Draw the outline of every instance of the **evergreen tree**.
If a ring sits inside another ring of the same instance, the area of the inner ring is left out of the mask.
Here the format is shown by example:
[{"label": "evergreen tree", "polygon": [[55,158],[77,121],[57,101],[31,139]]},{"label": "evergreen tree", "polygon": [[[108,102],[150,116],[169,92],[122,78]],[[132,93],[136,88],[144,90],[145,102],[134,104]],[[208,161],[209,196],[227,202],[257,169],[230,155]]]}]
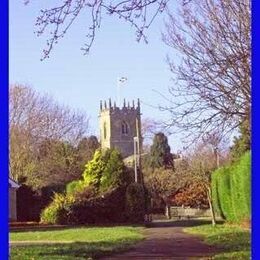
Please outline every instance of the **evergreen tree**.
[{"label": "evergreen tree", "polygon": [[160,132],[154,135],[153,143],[150,150],[150,167],[154,168],[158,168],[162,167],[167,168],[173,168],[173,157],[170,151],[170,146],[169,146],[167,137],[164,135],[165,134]]},{"label": "evergreen tree", "polygon": [[240,126],[240,135],[239,137],[235,137],[234,144],[231,148],[231,157],[233,161],[235,161],[241,157],[245,152],[251,150],[251,129],[249,120],[245,120]]}]

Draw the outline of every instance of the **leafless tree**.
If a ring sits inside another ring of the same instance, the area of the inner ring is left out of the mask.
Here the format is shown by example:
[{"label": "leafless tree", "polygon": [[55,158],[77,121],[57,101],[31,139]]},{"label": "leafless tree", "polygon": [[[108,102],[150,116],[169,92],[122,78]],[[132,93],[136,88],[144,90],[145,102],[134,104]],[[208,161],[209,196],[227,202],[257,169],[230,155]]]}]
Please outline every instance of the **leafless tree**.
[{"label": "leafless tree", "polygon": [[[88,53],[94,41],[97,31],[100,27],[102,22],[102,17],[105,15],[112,15],[118,17],[118,18],[127,22],[136,29],[136,37],[139,42],[142,39],[147,42],[145,34],[145,30],[148,29],[157,15],[165,10],[166,5],[169,0],[117,0],[113,1],[103,0],[59,0],[57,5],[40,11],[40,15],[37,17],[36,26],[38,27],[37,34],[39,36],[47,32],[49,34],[46,49],[43,50],[43,59],[47,58],[55,45],[62,38],[63,38],[72,25],[79,16],[86,11],[87,29],[88,27],[87,41],[82,49],[85,54]],[[31,0],[24,0],[24,4],[28,4]]]},{"label": "leafless tree", "polygon": [[[16,181],[20,177],[25,177],[29,179],[32,186],[38,186],[42,179],[37,175],[39,172],[39,147],[47,140],[60,143],[65,142],[75,146],[82,137],[88,130],[88,119],[85,113],[74,111],[68,107],[60,105],[50,97],[39,93],[30,87],[17,84],[17,85],[10,85],[9,102],[10,113],[9,118],[10,136],[9,140],[10,146],[10,174]],[[47,177],[47,172],[42,171]]]},{"label": "leafless tree", "polygon": [[160,108],[171,113],[171,120],[168,124],[169,128],[173,126],[185,131],[185,138],[199,139],[206,133],[211,133],[215,131],[221,131],[224,135],[230,133],[246,120],[250,119],[251,105],[251,1],[247,0],[193,0],[185,5],[181,5],[178,14],[168,11],[168,20],[165,33],[163,35],[163,40],[168,46],[172,47],[173,53],[167,60],[171,70],[174,75],[173,86],[169,88],[170,96],[164,97],[169,101],[168,105],[164,105]]},{"label": "leafless tree", "polygon": [[50,96],[41,94],[30,87],[21,85],[11,85],[9,95],[10,125],[10,127],[16,127],[29,134],[31,138],[41,141],[42,139],[49,138],[60,140],[60,139],[68,141],[75,144],[85,134],[88,129],[88,119],[85,113],[73,110],[71,108],[59,104],[55,101]]}]

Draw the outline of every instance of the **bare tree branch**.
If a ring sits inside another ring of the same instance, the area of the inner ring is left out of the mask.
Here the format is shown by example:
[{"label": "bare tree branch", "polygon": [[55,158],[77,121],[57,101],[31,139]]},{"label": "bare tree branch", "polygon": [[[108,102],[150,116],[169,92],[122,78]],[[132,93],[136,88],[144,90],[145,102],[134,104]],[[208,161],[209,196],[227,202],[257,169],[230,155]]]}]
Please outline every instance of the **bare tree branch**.
[{"label": "bare tree branch", "polygon": [[251,4],[249,0],[195,0],[181,6],[178,15],[168,11],[168,21],[166,25],[166,31],[163,35],[163,41],[173,49],[173,55],[181,56],[181,63],[168,56],[167,61],[171,71],[175,75],[175,80],[169,91],[170,95],[166,98],[168,105],[160,106],[161,110],[169,112],[172,118],[167,127],[176,127],[185,132],[186,138],[199,139],[205,134],[220,130],[227,135],[235,129],[245,120],[250,119],[251,107],[251,26]]},{"label": "bare tree branch", "polygon": [[[101,25],[103,15],[113,15],[118,18],[124,20],[135,28],[137,41],[143,40],[147,42],[145,32],[151,25],[157,15],[165,10],[168,0],[117,0],[113,1],[103,0],[59,0],[60,4],[48,9],[42,9],[36,21],[36,25],[38,29],[36,33],[40,36],[47,32],[48,36],[47,45],[43,52],[42,60],[48,58],[55,44],[57,44],[65,35],[74,23],[77,18],[86,10],[91,18],[90,19],[88,27],[87,41],[81,49],[83,50],[84,54],[87,54],[93,44],[97,30]],[[31,0],[25,0],[24,3],[28,4]]]}]

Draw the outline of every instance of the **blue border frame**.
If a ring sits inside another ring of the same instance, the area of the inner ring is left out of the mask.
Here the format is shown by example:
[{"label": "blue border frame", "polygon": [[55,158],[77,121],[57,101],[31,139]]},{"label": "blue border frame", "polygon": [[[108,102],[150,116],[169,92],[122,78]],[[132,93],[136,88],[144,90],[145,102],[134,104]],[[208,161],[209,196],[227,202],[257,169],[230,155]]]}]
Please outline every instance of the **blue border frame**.
[{"label": "blue border frame", "polygon": [[[8,0],[1,0],[0,29],[1,36],[0,45],[0,65],[1,69],[0,76],[0,138],[0,176],[1,180],[0,185],[0,203],[1,207],[0,214],[0,251],[1,259],[8,259],[8,158],[8,80],[8,10]],[[257,20],[259,14],[256,10],[260,11],[260,2],[257,0],[252,0],[252,48],[253,52],[252,61],[252,142],[252,205],[252,259],[258,259],[260,255],[256,240],[260,238],[260,230],[257,224],[260,218],[260,203],[257,203],[257,196],[260,190],[258,186],[258,180],[260,180],[260,174],[257,170],[260,163],[259,157],[260,153],[259,149],[260,141],[260,130],[257,121],[257,109],[259,109],[260,103],[257,99],[260,83],[260,75],[259,71],[260,65],[260,51],[256,41],[260,39],[260,26]]]},{"label": "blue border frame", "polygon": [[1,142],[0,143],[0,174],[1,178],[0,193],[0,203],[1,207],[0,212],[0,251],[1,259],[8,259],[8,158],[8,105],[8,42],[9,44],[8,37],[8,9],[8,0],[1,0],[0,28],[1,38],[0,43],[1,47],[0,58],[0,64],[1,68],[0,77],[0,135]]},{"label": "blue border frame", "polygon": [[260,250],[257,244],[259,240],[260,236],[259,222],[260,218],[260,203],[256,201],[260,196],[260,190],[258,186],[259,185],[260,175],[259,171],[260,167],[260,161],[259,159],[260,151],[259,147],[260,143],[260,136],[259,117],[258,112],[260,107],[260,103],[257,97],[259,97],[260,77],[259,69],[260,67],[260,52],[259,48],[260,32],[259,14],[260,8],[260,4],[259,0],[252,0],[252,179],[252,218],[252,259],[260,259]]}]

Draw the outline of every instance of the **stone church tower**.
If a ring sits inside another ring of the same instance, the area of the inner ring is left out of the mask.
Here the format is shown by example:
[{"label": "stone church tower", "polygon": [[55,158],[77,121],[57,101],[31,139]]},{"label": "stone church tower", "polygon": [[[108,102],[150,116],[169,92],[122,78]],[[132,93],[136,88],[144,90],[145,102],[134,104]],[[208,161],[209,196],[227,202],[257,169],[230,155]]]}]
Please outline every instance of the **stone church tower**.
[{"label": "stone church tower", "polygon": [[128,104],[126,105],[125,99],[122,108],[116,106],[116,102],[112,107],[111,99],[109,99],[108,105],[106,101],[100,103],[100,111],[99,115],[100,123],[100,137],[101,145],[102,149],[111,148],[117,148],[121,153],[124,158],[133,155],[135,151],[138,153],[141,151],[142,142],[141,133],[141,120],[140,105],[139,98],[136,107],[133,100],[132,105]]}]

